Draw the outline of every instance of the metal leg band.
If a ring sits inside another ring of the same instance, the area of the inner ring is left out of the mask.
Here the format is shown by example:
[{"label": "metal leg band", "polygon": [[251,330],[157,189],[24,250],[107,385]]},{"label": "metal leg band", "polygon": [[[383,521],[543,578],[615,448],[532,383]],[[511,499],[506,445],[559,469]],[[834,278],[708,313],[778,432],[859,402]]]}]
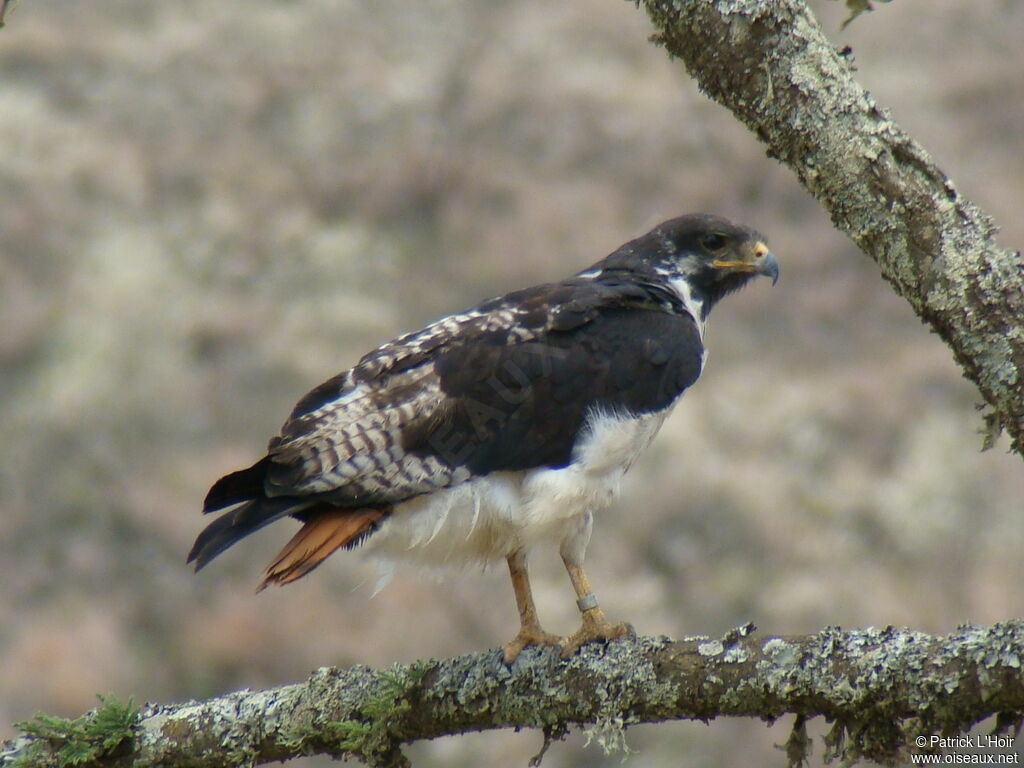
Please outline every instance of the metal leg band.
[{"label": "metal leg band", "polygon": [[594,593],[590,592],[576,600],[578,608],[581,613],[598,607],[598,601]]}]

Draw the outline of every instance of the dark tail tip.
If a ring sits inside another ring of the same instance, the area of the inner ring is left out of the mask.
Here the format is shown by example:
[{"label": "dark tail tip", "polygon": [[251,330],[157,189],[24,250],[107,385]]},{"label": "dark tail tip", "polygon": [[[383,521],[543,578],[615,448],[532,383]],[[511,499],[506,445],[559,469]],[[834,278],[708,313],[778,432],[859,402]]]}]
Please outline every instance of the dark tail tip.
[{"label": "dark tail tip", "polygon": [[229,512],[221,516],[212,522],[199,534],[188,555],[186,563],[195,563],[195,571],[197,572],[207,565],[215,557],[245,534],[234,528],[235,513]]},{"label": "dark tail tip", "polygon": [[237,542],[274,521],[282,517],[310,506],[313,502],[293,497],[281,497],[270,499],[265,497],[254,499],[222,514],[207,525],[197,538],[187,558],[188,563],[195,563],[196,571],[200,570],[216,557]]}]

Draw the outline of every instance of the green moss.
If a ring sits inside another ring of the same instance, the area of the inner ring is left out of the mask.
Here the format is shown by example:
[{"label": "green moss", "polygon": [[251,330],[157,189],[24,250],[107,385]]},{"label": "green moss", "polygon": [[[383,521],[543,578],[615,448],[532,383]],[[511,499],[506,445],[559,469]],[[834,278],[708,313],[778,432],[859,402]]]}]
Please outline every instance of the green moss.
[{"label": "green moss", "polygon": [[12,768],[26,768],[34,764],[48,752],[54,755],[56,764],[62,768],[80,765],[113,755],[130,744],[139,721],[139,708],[135,707],[131,698],[126,704],[121,704],[113,694],[107,697],[98,695],[100,705],[93,711],[73,720],[38,713],[33,719],[14,724],[26,736],[34,740],[26,753],[14,762]]},{"label": "green moss", "polygon": [[394,665],[388,669],[377,672],[367,682],[368,689],[363,700],[346,719],[325,722],[316,719],[293,727],[280,738],[281,744],[290,751],[305,753],[327,746],[332,750],[347,752],[374,766],[407,766],[407,762],[399,750],[401,721],[412,709],[409,697],[413,687],[420,684],[432,665],[428,662],[417,662],[409,666]]},{"label": "green moss", "polygon": [[396,665],[378,674],[379,690],[361,706],[352,720],[330,723],[328,727],[339,740],[337,745],[342,749],[362,756],[372,763],[383,762],[383,758],[393,753],[396,746],[392,730],[399,719],[412,709],[407,697],[410,687],[423,678],[420,669],[406,668]]}]

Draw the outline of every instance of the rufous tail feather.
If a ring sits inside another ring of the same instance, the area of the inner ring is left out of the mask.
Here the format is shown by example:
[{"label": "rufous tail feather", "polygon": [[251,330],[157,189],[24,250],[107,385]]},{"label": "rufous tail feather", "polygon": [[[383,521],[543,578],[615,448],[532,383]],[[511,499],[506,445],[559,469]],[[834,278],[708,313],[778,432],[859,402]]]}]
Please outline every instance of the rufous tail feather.
[{"label": "rufous tail feather", "polygon": [[271,584],[283,585],[299,579],[314,569],[338,548],[352,543],[365,533],[385,514],[386,509],[371,509],[358,510],[342,509],[324,511],[304,524],[266,569],[265,576],[256,591],[261,591]]}]

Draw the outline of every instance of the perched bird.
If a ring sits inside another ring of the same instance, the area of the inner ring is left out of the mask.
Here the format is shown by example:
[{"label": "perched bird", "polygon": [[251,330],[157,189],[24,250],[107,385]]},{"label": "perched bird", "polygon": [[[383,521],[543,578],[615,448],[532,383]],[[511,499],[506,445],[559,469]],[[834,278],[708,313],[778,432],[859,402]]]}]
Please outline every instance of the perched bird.
[{"label": "perched bird", "polygon": [[[582,566],[594,514],[609,506],[627,469],[648,445],[685,390],[697,380],[704,362],[704,325],[714,303],[758,275],[778,278],[778,263],[757,232],[713,215],[695,214],[668,220],[572,278],[509,293],[382,345],[301,399],[258,463],[217,480],[205,498],[204,513],[227,509],[200,533],[187,559],[200,569],[233,544],[269,523],[290,515],[303,524],[268,567],[261,586],[289,583],[309,573],[338,548],[361,545],[387,558],[440,566],[506,559],[520,616],[521,630],[502,649],[510,664],[527,644],[558,644],[565,657],[591,640],[616,638],[631,631],[627,624],[610,624],[598,604]],[[527,572],[527,552],[541,541],[556,543],[577,596],[583,626],[565,639],[545,632],[538,621]]]}]

